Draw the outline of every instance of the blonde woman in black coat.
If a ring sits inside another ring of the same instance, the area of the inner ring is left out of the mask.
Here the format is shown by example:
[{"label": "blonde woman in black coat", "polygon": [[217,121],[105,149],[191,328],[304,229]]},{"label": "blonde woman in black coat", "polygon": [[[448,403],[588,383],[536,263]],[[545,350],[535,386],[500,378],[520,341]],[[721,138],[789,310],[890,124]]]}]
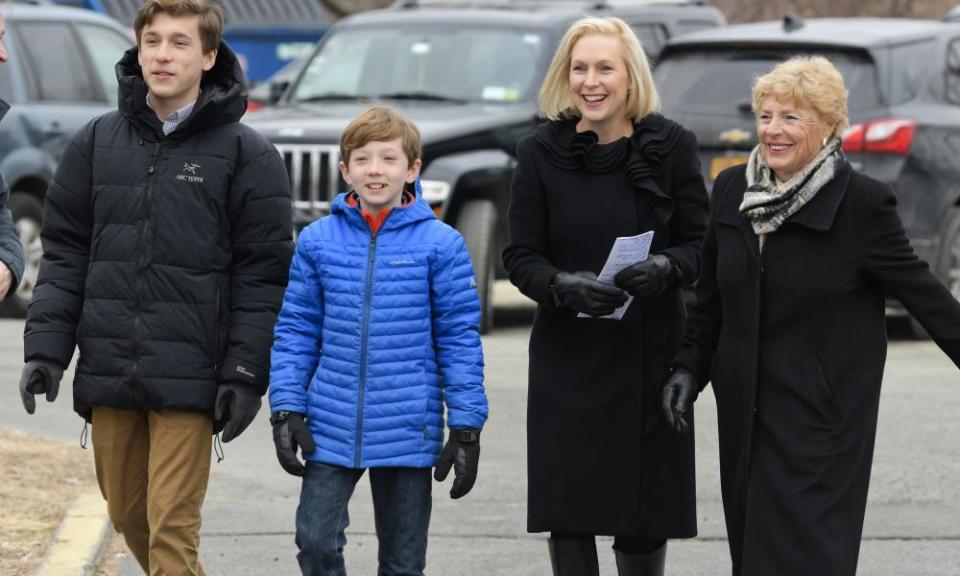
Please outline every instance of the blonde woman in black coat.
[{"label": "blonde woman in black coat", "polygon": [[960,364],[960,306],[912,250],[897,213],[895,196],[890,186],[853,170],[841,151],[841,135],[847,123],[847,92],[838,70],[823,57],[798,57],[783,63],[755,81],[752,99],[759,143],[746,166],[730,168],[717,177],[712,197],[711,223],[704,243],[701,280],[674,373],[665,381],[664,416],[680,430],[693,421],[688,407],[707,381],[712,381],[718,409],[722,493],[734,576],[853,576],[856,571],[876,429],[880,388],[886,354],[885,293],[901,301],[955,363]]},{"label": "blonde woman in black coat", "polygon": [[[502,257],[512,282],[539,304],[531,334],[528,412],[528,531],[551,533],[549,546],[554,574],[564,576],[598,575],[595,535],[612,535],[620,575],[640,576],[663,574],[666,539],[696,535],[693,440],[674,433],[660,418],[658,399],[665,365],[678,349],[684,314],[680,288],[693,282],[699,273],[699,248],[706,226],[708,204],[692,133],[656,113],[659,101],[642,48],[628,26],[617,18],[587,18],[574,23],[561,41],[540,93],[541,112],[550,119],[520,144],[509,214],[510,241]],[[616,237],[636,235],[653,229],[652,256],[621,271],[613,285],[596,281]],[[628,294],[635,297],[622,320],[600,318],[624,303]]]}]

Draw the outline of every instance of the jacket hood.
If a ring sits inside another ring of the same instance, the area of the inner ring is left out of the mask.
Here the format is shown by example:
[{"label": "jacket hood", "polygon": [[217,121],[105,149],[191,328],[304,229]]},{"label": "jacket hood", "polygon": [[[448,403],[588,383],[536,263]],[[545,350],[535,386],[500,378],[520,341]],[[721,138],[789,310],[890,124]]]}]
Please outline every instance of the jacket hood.
[{"label": "jacket hood", "polygon": [[[198,130],[237,121],[245,114],[247,103],[247,83],[241,64],[232,49],[225,43],[221,41],[213,68],[204,74],[201,83],[201,94],[192,113],[173,134],[181,137]],[[118,106],[121,113],[139,126],[149,128],[157,138],[162,137],[162,125],[154,112],[146,105],[147,86],[143,78],[143,73],[138,61],[138,46],[127,50],[115,68],[119,86]]]}]

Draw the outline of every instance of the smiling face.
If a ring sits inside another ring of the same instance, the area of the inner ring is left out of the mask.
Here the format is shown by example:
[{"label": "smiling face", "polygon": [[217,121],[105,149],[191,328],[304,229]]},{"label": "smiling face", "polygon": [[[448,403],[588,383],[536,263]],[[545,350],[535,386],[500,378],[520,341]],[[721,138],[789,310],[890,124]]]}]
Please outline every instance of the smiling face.
[{"label": "smiling face", "polygon": [[826,123],[814,109],[794,102],[790,99],[779,99],[774,95],[768,95],[762,101],[757,113],[757,134],[760,145],[760,153],[780,181],[787,181],[812,160],[824,146],[824,141],[833,131],[833,127]]},{"label": "smiling face", "polygon": [[345,181],[354,188],[359,196],[361,207],[375,216],[384,210],[400,206],[405,184],[414,182],[420,172],[421,160],[417,158],[411,165],[404,151],[402,139],[398,138],[387,141],[371,141],[351,151],[349,156],[348,163],[340,162],[339,167]]},{"label": "smiling face", "polygon": [[174,17],[163,12],[153,17],[152,21],[145,25],[140,34],[138,60],[149,91],[151,105],[161,119],[198,98],[203,73],[210,70],[216,61],[216,49],[204,54],[199,27],[199,16],[194,15]]},{"label": "smiling face", "polygon": [[630,79],[620,40],[616,36],[603,34],[587,34],[578,40],[571,50],[571,63],[569,73],[569,82],[572,101],[582,116],[577,130],[593,130],[601,136],[601,143],[632,133],[632,123],[627,115],[626,108]]}]

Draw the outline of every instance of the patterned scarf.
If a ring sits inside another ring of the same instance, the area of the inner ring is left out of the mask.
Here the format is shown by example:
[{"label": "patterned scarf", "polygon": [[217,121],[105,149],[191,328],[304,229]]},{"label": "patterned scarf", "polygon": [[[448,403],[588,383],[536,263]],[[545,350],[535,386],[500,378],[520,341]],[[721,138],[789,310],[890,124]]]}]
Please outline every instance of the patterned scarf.
[{"label": "patterned scarf", "polygon": [[775,181],[773,172],[759,155],[760,146],[755,147],[749,158],[746,171],[747,187],[739,211],[750,220],[754,232],[758,235],[774,232],[791,216],[801,209],[827,183],[833,178],[837,170],[843,163],[844,157],[840,149],[841,141],[838,137],[825,145],[813,160],[789,180],[778,186]]}]

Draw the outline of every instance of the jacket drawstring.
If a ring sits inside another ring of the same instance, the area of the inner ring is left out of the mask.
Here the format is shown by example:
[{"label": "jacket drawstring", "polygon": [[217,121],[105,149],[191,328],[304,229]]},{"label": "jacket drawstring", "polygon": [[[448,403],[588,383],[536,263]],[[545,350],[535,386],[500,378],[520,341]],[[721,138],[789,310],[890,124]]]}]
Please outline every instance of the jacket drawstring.
[{"label": "jacket drawstring", "polygon": [[89,424],[85,419],[84,422],[80,437],[80,445],[82,449],[86,450],[87,448],[88,434],[88,430]]},{"label": "jacket drawstring", "polygon": [[216,432],[214,439],[214,447],[215,453],[217,457],[217,463],[221,462],[225,459],[225,455],[220,439],[220,432]]}]

